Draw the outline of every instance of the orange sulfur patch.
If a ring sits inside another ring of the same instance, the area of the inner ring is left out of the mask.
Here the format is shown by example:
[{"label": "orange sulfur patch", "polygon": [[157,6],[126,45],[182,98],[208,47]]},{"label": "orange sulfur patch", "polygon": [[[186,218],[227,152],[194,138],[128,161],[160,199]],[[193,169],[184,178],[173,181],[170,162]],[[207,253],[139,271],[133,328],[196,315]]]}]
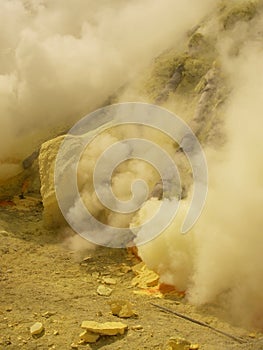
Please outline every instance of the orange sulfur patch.
[{"label": "orange sulfur patch", "polygon": [[155,288],[147,288],[139,290],[134,291],[134,294],[140,295],[151,296],[158,298],[162,298],[165,296],[160,292],[158,287],[153,287]]},{"label": "orange sulfur patch", "polygon": [[174,286],[161,283],[162,284],[158,284],[158,286],[150,288],[145,288],[138,291],[134,291],[135,294],[153,296],[158,298],[162,298],[166,296],[164,295],[170,294],[174,295],[179,298],[183,298],[185,295],[185,291],[178,291]]},{"label": "orange sulfur patch", "polygon": [[160,292],[164,293],[168,293],[176,291],[176,288],[173,286],[168,284],[162,283],[159,286],[159,288]]},{"label": "orange sulfur patch", "polygon": [[137,247],[133,245],[134,246],[127,246],[127,249],[128,253],[132,254],[133,255],[140,261],[141,261],[141,259],[138,254],[138,249]]},{"label": "orange sulfur patch", "polygon": [[28,190],[30,183],[29,179],[27,179],[23,182],[22,189],[22,193],[25,194]]},{"label": "orange sulfur patch", "polygon": [[185,291],[178,291],[175,286],[163,283],[159,284],[159,289],[161,293],[165,294],[169,293],[173,293],[173,292],[179,295],[185,296]]},{"label": "orange sulfur patch", "polygon": [[15,203],[13,201],[9,200],[3,200],[1,201],[0,202],[0,207],[15,206]]}]

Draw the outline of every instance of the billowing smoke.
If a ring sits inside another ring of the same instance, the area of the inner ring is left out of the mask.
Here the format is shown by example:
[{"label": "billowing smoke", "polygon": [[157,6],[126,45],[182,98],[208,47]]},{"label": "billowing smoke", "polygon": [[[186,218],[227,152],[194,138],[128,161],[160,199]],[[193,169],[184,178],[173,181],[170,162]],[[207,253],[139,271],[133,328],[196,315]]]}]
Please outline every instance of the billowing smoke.
[{"label": "billowing smoke", "polygon": [[5,178],[19,171],[19,165],[23,159],[35,150],[43,141],[63,131],[89,112],[107,102],[108,97],[120,87],[134,78],[156,55],[177,42],[191,26],[195,25],[210,9],[213,4],[212,0],[192,1],[157,0],[129,1],[117,0],[113,1],[105,0],[101,1],[83,0],[72,1],[50,0],[0,0],[0,97],[1,130],[0,134],[0,177]]},{"label": "billowing smoke", "polygon": [[[0,109],[1,117],[0,140],[0,177],[5,178],[17,172],[22,159],[36,149],[42,141],[65,130],[87,113],[105,103],[110,95],[123,85],[131,81],[162,51],[184,40],[184,34],[212,9],[215,2],[211,0],[132,0],[105,0],[96,2],[91,0],[37,0],[1,0],[0,5],[0,64]],[[262,225],[262,188],[263,180],[262,148],[263,144],[262,131],[263,61],[261,17],[252,25],[243,23],[221,37],[218,46],[223,71],[228,78],[232,90],[225,115],[227,142],[220,154],[207,151],[210,177],[209,192],[205,210],[193,230],[183,237],[180,232],[181,222],[188,207],[188,199],[183,200],[177,220],[158,238],[139,248],[139,253],[146,263],[160,273],[162,281],[175,285],[181,290],[186,290],[189,300],[198,305],[221,300],[236,318],[263,327],[263,278],[262,255],[263,237],[261,233]],[[130,194],[125,192],[141,169],[148,181],[155,179],[148,170],[134,160],[123,166],[114,174],[113,187],[119,197],[125,199]],[[126,217],[122,223],[119,218],[104,210],[93,196],[86,174],[80,174],[79,181],[83,197],[93,208],[96,216],[105,216],[108,224],[125,226],[132,218]],[[147,202],[134,221],[143,220],[156,206],[155,200]],[[79,165],[89,171],[91,156],[87,152]],[[119,139],[116,135],[110,135],[104,140],[106,146]],[[77,248],[83,243],[70,237],[68,243]],[[93,156],[102,150],[95,145],[91,150]]]},{"label": "billowing smoke", "polygon": [[[210,182],[207,202],[204,211],[193,230],[183,237],[179,234],[183,215],[178,216],[173,224],[155,240],[139,248],[140,255],[148,265],[160,273],[162,281],[174,285],[180,290],[186,290],[188,298],[195,305],[219,302],[236,321],[263,328],[263,276],[262,255],[263,237],[262,233],[263,169],[262,155],[263,145],[262,131],[263,125],[262,113],[263,79],[263,56],[262,33],[260,29],[262,15],[252,24],[241,24],[234,30],[225,34],[218,43],[222,68],[227,76],[232,91],[227,104],[224,116],[227,141],[222,150],[218,152],[207,150]],[[187,209],[187,199],[182,208],[183,214]]]},{"label": "billowing smoke", "polygon": [[262,118],[263,74],[263,48],[261,42],[254,40],[244,45],[238,57],[233,58],[223,57],[224,64],[230,75],[233,91],[226,115],[228,139],[228,143],[224,152],[224,160],[216,165],[211,164],[210,171],[211,181],[206,209],[197,227],[198,252],[193,279],[193,286],[190,291],[190,299],[198,304],[212,301],[223,293],[227,294],[226,300],[236,316],[247,321],[263,326],[263,296],[262,292],[263,282],[262,252],[263,240],[262,230],[263,170],[262,156],[263,144],[262,132],[263,124]]}]

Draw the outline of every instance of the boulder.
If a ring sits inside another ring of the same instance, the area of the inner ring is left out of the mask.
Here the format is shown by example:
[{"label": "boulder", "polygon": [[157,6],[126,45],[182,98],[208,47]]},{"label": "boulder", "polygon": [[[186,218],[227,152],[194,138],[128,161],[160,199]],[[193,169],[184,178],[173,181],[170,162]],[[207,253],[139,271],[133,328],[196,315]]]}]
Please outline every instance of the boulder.
[{"label": "boulder", "polygon": [[44,208],[43,215],[44,222],[46,227],[57,227],[63,224],[65,224],[65,220],[59,208],[55,192],[54,177],[55,164],[58,151],[64,136],[60,136],[56,138],[48,141],[42,144],[40,151],[39,158],[39,169],[41,185],[41,190],[40,188]]},{"label": "boulder", "polygon": [[127,329],[128,327],[127,325],[121,322],[110,322],[100,323],[93,321],[83,321],[81,325],[81,328],[85,329],[87,331],[98,334],[103,335],[107,335],[111,336],[119,334],[123,335]]},{"label": "boulder", "polygon": [[133,316],[137,314],[132,310],[132,305],[129,301],[121,300],[117,300],[113,301],[110,301],[109,303],[111,310],[112,314],[117,316],[121,318],[128,318]]},{"label": "boulder", "polygon": [[35,335],[39,335],[44,331],[44,327],[42,323],[40,322],[36,322],[35,324],[30,327],[30,332],[32,336]]}]

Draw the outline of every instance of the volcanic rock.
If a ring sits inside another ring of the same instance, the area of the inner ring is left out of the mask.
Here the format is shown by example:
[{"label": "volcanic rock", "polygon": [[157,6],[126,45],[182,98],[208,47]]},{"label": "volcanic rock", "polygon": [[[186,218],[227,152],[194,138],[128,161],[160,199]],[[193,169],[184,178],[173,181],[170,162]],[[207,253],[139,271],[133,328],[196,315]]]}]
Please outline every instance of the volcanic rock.
[{"label": "volcanic rock", "polygon": [[110,288],[106,286],[102,285],[100,285],[97,289],[97,293],[102,296],[110,296],[113,290]]},{"label": "volcanic rock", "polygon": [[30,331],[31,335],[39,335],[44,331],[44,327],[42,323],[40,322],[36,322],[35,324],[30,327]]},{"label": "volcanic rock", "polygon": [[112,314],[122,318],[127,318],[131,317],[135,315],[135,313],[132,308],[132,304],[130,302],[123,300],[118,300],[114,301],[110,301],[109,303],[111,310]]},{"label": "volcanic rock", "polygon": [[100,323],[93,321],[83,321],[81,325],[81,328],[85,329],[85,330],[96,334],[103,335],[107,335],[111,336],[119,334],[124,334],[128,327],[127,325],[121,322],[112,322]]},{"label": "volcanic rock", "polygon": [[85,342],[88,343],[94,343],[99,339],[100,335],[96,333],[91,332],[87,330],[83,332],[79,335],[80,340]]},{"label": "volcanic rock", "polygon": [[176,338],[170,338],[164,349],[165,350],[190,350],[191,343],[185,339],[183,338],[178,337]]}]

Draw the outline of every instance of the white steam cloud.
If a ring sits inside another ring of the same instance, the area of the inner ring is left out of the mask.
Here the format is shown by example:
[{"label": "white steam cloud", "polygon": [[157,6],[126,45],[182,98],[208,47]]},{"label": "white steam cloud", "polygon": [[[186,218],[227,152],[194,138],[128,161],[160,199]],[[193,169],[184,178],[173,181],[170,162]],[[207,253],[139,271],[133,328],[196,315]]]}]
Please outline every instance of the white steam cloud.
[{"label": "white steam cloud", "polygon": [[[0,140],[0,178],[14,175],[22,159],[33,151],[45,139],[68,127],[92,110],[102,105],[116,89],[135,78],[149,63],[159,53],[180,41],[187,30],[199,22],[213,7],[215,2],[211,0],[131,0],[104,0],[96,2],[91,0],[31,0],[0,0],[0,113],[1,117]],[[198,305],[215,301],[222,298],[234,315],[248,323],[263,327],[262,209],[263,175],[262,152],[263,147],[262,128],[263,65],[262,30],[259,25],[258,37],[253,38],[249,25],[244,24],[220,41],[219,48],[223,70],[228,76],[232,86],[232,92],[226,114],[228,142],[217,162],[209,157],[210,186],[206,209],[192,232],[182,237],[179,231],[188,203],[183,203],[176,223],[155,240],[139,248],[139,252],[145,262],[160,273],[162,281],[175,285],[180,289],[187,289],[189,300]],[[119,218],[107,212],[96,201],[85,176],[80,174],[79,180],[84,200],[93,204],[94,215],[105,215],[108,224],[127,225],[131,218],[127,216],[122,223]],[[142,168],[147,178],[147,171],[132,160],[128,165],[116,174],[116,183],[112,186],[120,197],[127,198],[127,178],[130,184],[137,175],[137,169]],[[134,220],[143,220],[143,213],[150,215],[155,203],[149,201]],[[236,42],[236,36],[243,45],[238,56],[231,56],[231,45]],[[85,167],[90,160],[87,153],[82,159],[80,166]],[[69,237],[69,245],[79,246],[79,240]],[[109,144],[116,141],[115,135],[109,135]],[[92,156],[101,149],[94,146]]]},{"label": "white steam cloud", "polygon": [[[263,239],[262,228],[263,182],[263,164],[262,160],[263,140],[262,136],[263,124],[262,114],[263,78],[263,50],[262,39],[259,25],[262,21],[262,15],[253,24],[253,33],[250,24],[241,25],[223,38],[219,43],[220,58],[223,71],[227,74],[232,90],[225,115],[226,131],[228,140],[223,150],[219,153],[208,151],[208,165],[210,181],[208,197],[205,209],[193,231],[184,236],[180,235],[180,224],[182,220],[182,215],[177,217],[176,221],[160,236],[155,240],[139,248],[139,253],[144,261],[151,267],[160,273],[162,281],[176,286],[181,290],[187,290],[188,300],[197,305],[218,302],[222,304],[230,315],[237,321],[247,325],[263,328],[263,274],[262,255]],[[233,55],[232,46],[237,44],[237,37],[241,43],[238,55]],[[187,200],[181,208],[182,212],[186,212],[187,206]]]},{"label": "white steam cloud", "polygon": [[193,279],[194,285],[190,292],[191,300],[198,303],[208,302],[212,301],[222,293],[227,293],[227,300],[235,316],[263,327],[263,277],[262,254],[263,240],[262,225],[263,183],[263,165],[262,160],[263,140],[262,136],[263,122],[262,118],[263,74],[263,46],[257,42],[250,42],[243,49],[238,58],[231,59],[226,58],[225,64],[232,80],[234,91],[226,115],[228,135],[228,144],[224,153],[225,161],[215,166],[211,166],[211,179],[210,192],[207,203],[206,210],[197,227],[199,246]]},{"label": "white steam cloud", "polygon": [[[196,1],[192,0],[183,1],[175,0],[137,0],[129,1],[117,0],[113,1],[105,0],[96,2],[91,0],[37,0],[0,0],[0,113],[1,117],[0,140],[0,164],[5,172],[2,177],[11,176],[18,168],[10,166],[19,163],[23,158],[31,153],[44,140],[64,130],[92,110],[98,107],[118,88],[132,79],[160,52],[178,41],[189,27],[196,24],[213,6],[213,1],[209,0]],[[5,164],[10,164],[8,169]]]}]

